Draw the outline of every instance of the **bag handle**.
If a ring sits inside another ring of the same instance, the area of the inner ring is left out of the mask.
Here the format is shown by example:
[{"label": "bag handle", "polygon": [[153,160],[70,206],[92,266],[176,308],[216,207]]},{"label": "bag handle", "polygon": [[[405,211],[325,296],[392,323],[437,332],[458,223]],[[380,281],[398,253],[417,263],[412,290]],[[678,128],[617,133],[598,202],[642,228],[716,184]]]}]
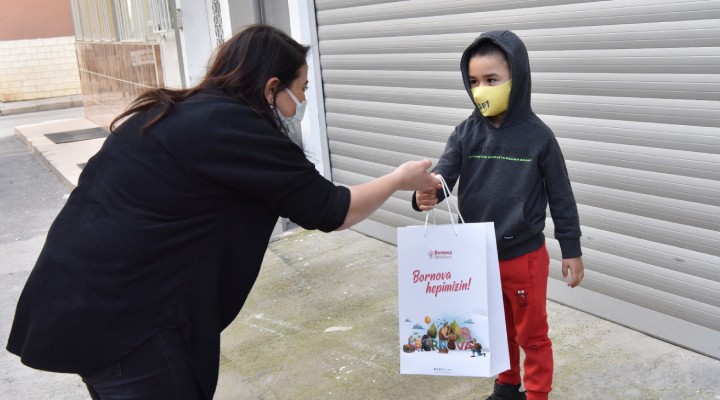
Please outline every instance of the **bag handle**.
[{"label": "bag handle", "polygon": [[[440,179],[444,195],[447,203],[448,211],[455,236],[459,236],[456,225],[451,208],[451,203],[454,207],[459,219],[458,223],[465,223],[464,219],[459,211],[459,207],[455,202],[454,197],[450,191],[448,186],[444,178],[440,175],[437,175]],[[427,236],[427,230],[428,218],[431,214],[433,218],[433,224],[436,224],[436,221],[433,208],[426,214],[425,223],[425,230],[424,235]]]}]

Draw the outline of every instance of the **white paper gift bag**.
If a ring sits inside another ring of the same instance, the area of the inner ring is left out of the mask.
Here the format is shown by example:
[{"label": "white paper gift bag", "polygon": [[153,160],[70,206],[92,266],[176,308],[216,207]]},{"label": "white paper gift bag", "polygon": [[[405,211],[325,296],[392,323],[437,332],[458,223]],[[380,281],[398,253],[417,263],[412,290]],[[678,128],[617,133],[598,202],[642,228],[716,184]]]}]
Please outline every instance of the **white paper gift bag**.
[{"label": "white paper gift bag", "polygon": [[[428,224],[416,226],[401,227],[397,230],[400,352],[400,373],[407,374],[490,377],[510,368],[497,252],[493,223],[454,223],[451,212],[451,224]],[[448,191],[447,196],[448,209],[453,201]]]}]

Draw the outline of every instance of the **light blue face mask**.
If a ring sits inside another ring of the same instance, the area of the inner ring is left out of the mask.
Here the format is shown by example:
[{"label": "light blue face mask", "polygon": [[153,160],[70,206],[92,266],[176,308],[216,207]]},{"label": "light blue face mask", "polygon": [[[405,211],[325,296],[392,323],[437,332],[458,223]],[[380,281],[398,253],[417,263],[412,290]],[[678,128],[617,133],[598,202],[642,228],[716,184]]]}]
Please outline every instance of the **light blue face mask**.
[{"label": "light blue face mask", "polygon": [[307,104],[306,100],[300,102],[289,89],[285,88],[285,92],[289,95],[296,105],[296,110],[294,115],[288,118],[278,111],[278,115],[286,130],[290,139],[300,147],[303,147],[302,139],[301,124],[302,119],[303,119]]}]

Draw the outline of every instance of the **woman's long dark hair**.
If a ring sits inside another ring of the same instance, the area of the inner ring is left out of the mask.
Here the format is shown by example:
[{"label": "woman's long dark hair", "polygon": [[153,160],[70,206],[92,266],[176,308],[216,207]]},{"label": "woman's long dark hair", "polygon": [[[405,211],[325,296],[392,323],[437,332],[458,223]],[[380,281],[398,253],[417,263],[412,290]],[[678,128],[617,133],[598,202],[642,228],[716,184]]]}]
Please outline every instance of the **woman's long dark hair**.
[{"label": "woman's long dark hair", "polygon": [[278,29],[265,25],[252,25],[232,37],[218,48],[211,65],[202,82],[192,88],[176,90],[162,88],[151,90],[141,95],[130,104],[126,110],[112,121],[110,128],[114,132],[117,123],[124,118],[134,114],[156,108],[161,111],[143,127],[141,133],[155,125],[173,111],[175,104],[185,100],[198,91],[208,89],[222,92],[230,97],[238,99],[282,130],[282,125],[276,113],[268,102],[264,94],[265,85],[270,78],[277,77],[282,85],[289,86],[299,75],[300,68],[306,64],[306,57],[309,47],[300,44]]}]

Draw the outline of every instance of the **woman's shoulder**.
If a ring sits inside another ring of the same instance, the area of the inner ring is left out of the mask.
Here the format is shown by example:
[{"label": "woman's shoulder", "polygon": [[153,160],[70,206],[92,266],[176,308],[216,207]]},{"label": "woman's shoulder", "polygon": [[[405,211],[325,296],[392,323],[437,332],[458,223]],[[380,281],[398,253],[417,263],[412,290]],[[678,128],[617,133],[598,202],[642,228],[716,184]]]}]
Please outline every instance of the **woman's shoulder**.
[{"label": "woman's shoulder", "polygon": [[[182,102],[176,103],[176,110],[190,114],[213,113],[226,113],[230,110],[241,115],[259,115],[243,102],[241,100],[233,98],[219,91],[202,90],[193,94]],[[233,114],[225,116],[230,118]]]},{"label": "woman's shoulder", "polygon": [[224,147],[261,148],[278,146],[278,142],[287,140],[279,129],[259,113],[240,101],[223,95],[210,92],[198,92],[181,102],[175,104],[172,111],[156,125],[147,132],[161,142],[169,149],[178,153],[187,154],[212,151]]},{"label": "woman's shoulder", "polygon": [[268,120],[243,102],[223,94],[209,91],[201,91],[194,94],[185,100],[176,104],[173,111],[168,116],[165,126],[171,126],[175,129],[186,131],[195,132],[199,129],[208,132],[220,127],[230,128],[241,131],[257,132],[261,131],[276,130]]}]

